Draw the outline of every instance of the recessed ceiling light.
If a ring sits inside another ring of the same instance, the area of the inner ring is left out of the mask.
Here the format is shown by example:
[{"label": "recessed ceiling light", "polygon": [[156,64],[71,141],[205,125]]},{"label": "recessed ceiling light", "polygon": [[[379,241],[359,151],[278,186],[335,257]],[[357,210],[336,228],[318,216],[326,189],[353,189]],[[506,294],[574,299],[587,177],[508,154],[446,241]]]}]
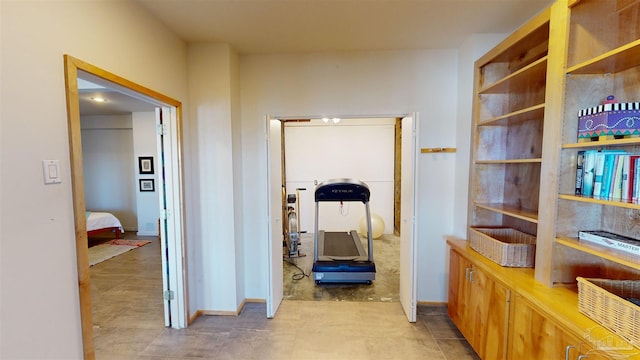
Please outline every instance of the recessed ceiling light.
[{"label": "recessed ceiling light", "polygon": [[106,99],[101,97],[91,97],[91,101],[92,100],[96,102],[106,102]]}]

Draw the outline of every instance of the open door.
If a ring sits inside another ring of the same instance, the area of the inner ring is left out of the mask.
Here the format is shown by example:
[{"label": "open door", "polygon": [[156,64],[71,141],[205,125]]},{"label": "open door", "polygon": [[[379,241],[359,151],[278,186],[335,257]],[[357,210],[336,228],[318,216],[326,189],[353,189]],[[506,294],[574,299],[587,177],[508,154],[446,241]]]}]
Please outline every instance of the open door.
[{"label": "open door", "polygon": [[159,165],[158,184],[158,192],[160,208],[160,242],[162,258],[163,294],[164,303],[165,325],[175,328],[183,328],[187,326],[186,306],[183,275],[183,265],[181,184],[180,147],[177,141],[180,129],[177,121],[176,108],[172,107],[156,108],[156,122],[158,137],[158,149],[157,153]]},{"label": "open door", "polygon": [[416,236],[417,224],[416,217],[417,175],[417,113],[402,118],[401,133],[401,213],[400,236],[400,301],[409,322],[416,322],[416,302],[417,284],[416,280],[417,268],[417,241]]},{"label": "open door", "polygon": [[273,319],[283,298],[283,221],[282,217],[283,211],[283,190],[282,165],[282,124],[279,119],[271,119],[268,115],[265,119],[266,126],[267,158],[267,170],[268,186],[267,190],[268,198],[268,212],[269,216],[268,221],[268,277],[267,282],[268,286],[267,301],[267,317]]}]

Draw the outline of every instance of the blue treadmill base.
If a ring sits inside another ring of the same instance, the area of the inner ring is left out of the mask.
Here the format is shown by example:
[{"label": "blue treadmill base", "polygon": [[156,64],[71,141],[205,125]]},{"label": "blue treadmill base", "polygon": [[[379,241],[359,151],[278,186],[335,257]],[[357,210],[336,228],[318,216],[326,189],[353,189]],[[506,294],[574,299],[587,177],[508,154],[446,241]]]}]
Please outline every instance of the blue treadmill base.
[{"label": "blue treadmill base", "polygon": [[374,262],[367,261],[363,262],[335,261],[318,261],[314,263],[312,270],[314,279],[317,284],[324,283],[362,283],[371,284],[375,277],[376,270]]}]

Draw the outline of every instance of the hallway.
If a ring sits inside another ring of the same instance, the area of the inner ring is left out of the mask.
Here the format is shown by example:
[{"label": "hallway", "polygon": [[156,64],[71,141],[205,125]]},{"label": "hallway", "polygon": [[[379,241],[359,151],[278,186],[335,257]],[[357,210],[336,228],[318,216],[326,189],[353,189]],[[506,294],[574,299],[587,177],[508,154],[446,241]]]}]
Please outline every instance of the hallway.
[{"label": "hallway", "polygon": [[96,359],[351,359],[435,359],[450,360],[479,359],[446,315],[446,306],[418,306],[418,322],[412,324],[407,322],[400,304],[395,302],[314,301],[284,300],[274,319],[266,319],[265,303],[248,303],[239,316],[200,316],[189,328],[178,330],[163,327],[163,316],[160,251],[157,241],[91,267],[91,277]]}]

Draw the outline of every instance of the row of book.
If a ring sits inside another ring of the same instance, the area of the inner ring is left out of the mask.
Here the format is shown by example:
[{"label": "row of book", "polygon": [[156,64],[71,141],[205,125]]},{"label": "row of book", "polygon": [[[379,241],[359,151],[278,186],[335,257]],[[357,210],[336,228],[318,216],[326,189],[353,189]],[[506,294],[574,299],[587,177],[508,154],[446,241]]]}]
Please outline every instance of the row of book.
[{"label": "row of book", "polygon": [[622,201],[637,202],[640,192],[640,155],[630,154],[620,150],[582,150],[577,152],[576,182],[575,195],[590,196],[596,198]]}]

